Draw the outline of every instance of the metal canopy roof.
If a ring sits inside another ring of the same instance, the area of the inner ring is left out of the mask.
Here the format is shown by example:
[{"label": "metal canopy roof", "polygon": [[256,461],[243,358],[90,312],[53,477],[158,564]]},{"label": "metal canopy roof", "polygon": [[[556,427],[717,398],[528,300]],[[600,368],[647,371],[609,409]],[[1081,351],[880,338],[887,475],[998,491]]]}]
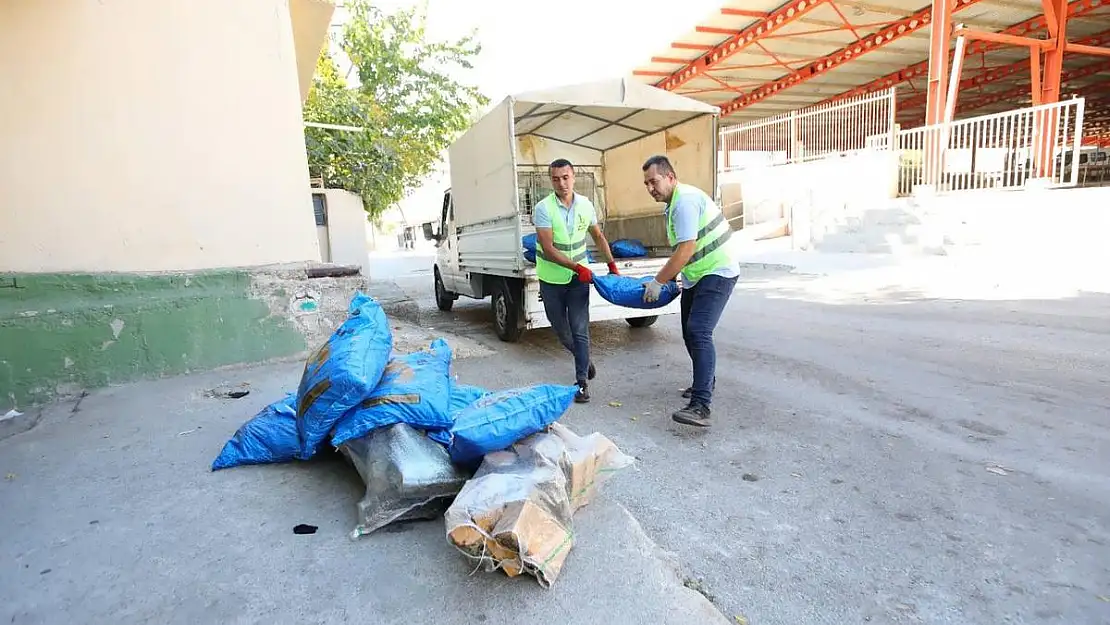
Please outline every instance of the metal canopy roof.
[{"label": "metal canopy roof", "polygon": [[614,148],[706,115],[716,115],[719,108],[694,99],[673,93],[626,78],[615,79],[523,93],[511,96],[516,136],[530,135],[600,151]]},{"label": "metal canopy roof", "polygon": [[[717,13],[634,71],[635,78],[722,107],[722,119],[733,121],[761,118],[848,96],[868,93],[897,85],[899,92],[899,116],[903,123],[920,123],[924,114],[931,5],[918,0],[799,0],[728,0]],[[976,41],[968,44],[957,107],[957,115],[968,116],[1029,103],[1029,56],[1026,48]],[[1048,36],[1040,0],[957,0],[952,22],[979,30],[1025,36]],[[1110,99],[1110,59],[1066,53],[1062,93],[1082,95],[1092,102]],[[1104,46],[1110,45],[1110,0],[1075,0],[1069,4],[1068,41]]]}]

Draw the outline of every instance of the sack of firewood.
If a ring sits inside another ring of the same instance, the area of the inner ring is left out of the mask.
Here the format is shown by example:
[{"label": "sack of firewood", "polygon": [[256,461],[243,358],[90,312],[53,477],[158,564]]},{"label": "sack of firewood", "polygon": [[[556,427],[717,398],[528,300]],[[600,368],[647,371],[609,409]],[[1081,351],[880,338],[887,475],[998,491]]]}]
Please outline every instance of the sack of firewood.
[{"label": "sack of firewood", "polygon": [[508,450],[487,454],[474,477],[466,483],[445,514],[448,541],[485,571],[502,570],[512,578],[523,573],[534,576],[543,588],[550,588],[561,571],[575,540],[572,516],[574,511],[588,503],[596,494],[598,486],[613,472],[630,465],[634,460],[619,451],[613,443],[600,434],[580,437],[561,424],[553,424],[548,430],[525,438]]}]

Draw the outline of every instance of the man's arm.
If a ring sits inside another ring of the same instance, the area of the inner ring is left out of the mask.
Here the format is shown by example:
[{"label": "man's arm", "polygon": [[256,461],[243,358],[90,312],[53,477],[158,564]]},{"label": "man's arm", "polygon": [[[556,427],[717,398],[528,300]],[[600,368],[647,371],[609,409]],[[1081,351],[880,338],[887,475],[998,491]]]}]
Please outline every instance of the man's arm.
[{"label": "man's arm", "polygon": [[674,280],[689,261],[696,251],[698,229],[701,207],[695,200],[680,198],[672,208],[675,227],[677,246],[667,263],[656,275],[655,280],[661,284]]},{"label": "man's arm", "polygon": [[611,250],[608,241],[595,221],[590,227],[589,231],[595,242],[595,245],[601,250],[610,274],[619,275],[620,273]]},{"label": "man's arm", "polygon": [[614,263],[615,259],[612,254],[608,240],[596,222],[589,227],[589,231],[595,243],[595,245],[602,255],[602,260],[607,263]]}]

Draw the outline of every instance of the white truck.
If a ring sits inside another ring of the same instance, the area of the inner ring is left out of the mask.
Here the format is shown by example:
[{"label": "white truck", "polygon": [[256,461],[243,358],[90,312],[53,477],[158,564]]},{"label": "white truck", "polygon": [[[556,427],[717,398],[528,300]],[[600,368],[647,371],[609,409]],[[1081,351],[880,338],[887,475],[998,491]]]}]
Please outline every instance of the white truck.
[{"label": "white truck", "polygon": [[[501,341],[516,342],[525,329],[548,327],[534,265],[523,256],[522,237],[533,232],[532,210],[552,189],[547,165],[558,157],[570,160],[575,167],[576,191],[592,200],[597,209],[599,222],[610,242],[624,238],[640,240],[650,251],[646,258],[616,260],[622,274],[637,277],[655,275],[670,254],[662,205],[653,200],[643,185],[642,163],[653,154],[667,154],[682,180],[713,193],[717,186],[717,107],[624,78],[509,96],[479,120],[449,148],[450,189],[445,192],[439,226],[424,224],[424,237],[437,243],[434,277],[437,306],[447,312],[460,295],[480,299],[491,297],[495,329]],[[632,327],[650,327],[660,315],[678,312],[678,300],[660,309],[635,309],[610,305],[595,292],[591,293],[591,322],[625,318]],[[591,265],[595,272],[607,272],[604,262]],[[591,256],[600,261],[590,238]]]}]

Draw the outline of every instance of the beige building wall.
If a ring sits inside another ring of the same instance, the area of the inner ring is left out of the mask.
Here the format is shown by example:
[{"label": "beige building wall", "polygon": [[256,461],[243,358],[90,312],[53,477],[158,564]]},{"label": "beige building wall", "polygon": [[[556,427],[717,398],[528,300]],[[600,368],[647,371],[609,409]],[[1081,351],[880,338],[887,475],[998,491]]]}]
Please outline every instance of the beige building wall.
[{"label": "beige building wall", "polygon": [[315,63],[331,12],[331,4],[314,0],[291,0],[300,17],[302,58],[298,59],[289,0],[11,0],[0,2],[0,83],[8,94],[0,100],[0,272],[80,272],[184,270],[320,259],[310,196],[301,117],[302,73],[297,66]]},{"label": "beige building wall", "polygon": [[368,263],[367,214],[364,209],[361,197],[356,194],[340,189],[313,189],[314,193],[323,194],[326,199],[328,225],[326,229],[331,263],[343,265],[354,265],[362,267],[364,274],[368,276]]}]

